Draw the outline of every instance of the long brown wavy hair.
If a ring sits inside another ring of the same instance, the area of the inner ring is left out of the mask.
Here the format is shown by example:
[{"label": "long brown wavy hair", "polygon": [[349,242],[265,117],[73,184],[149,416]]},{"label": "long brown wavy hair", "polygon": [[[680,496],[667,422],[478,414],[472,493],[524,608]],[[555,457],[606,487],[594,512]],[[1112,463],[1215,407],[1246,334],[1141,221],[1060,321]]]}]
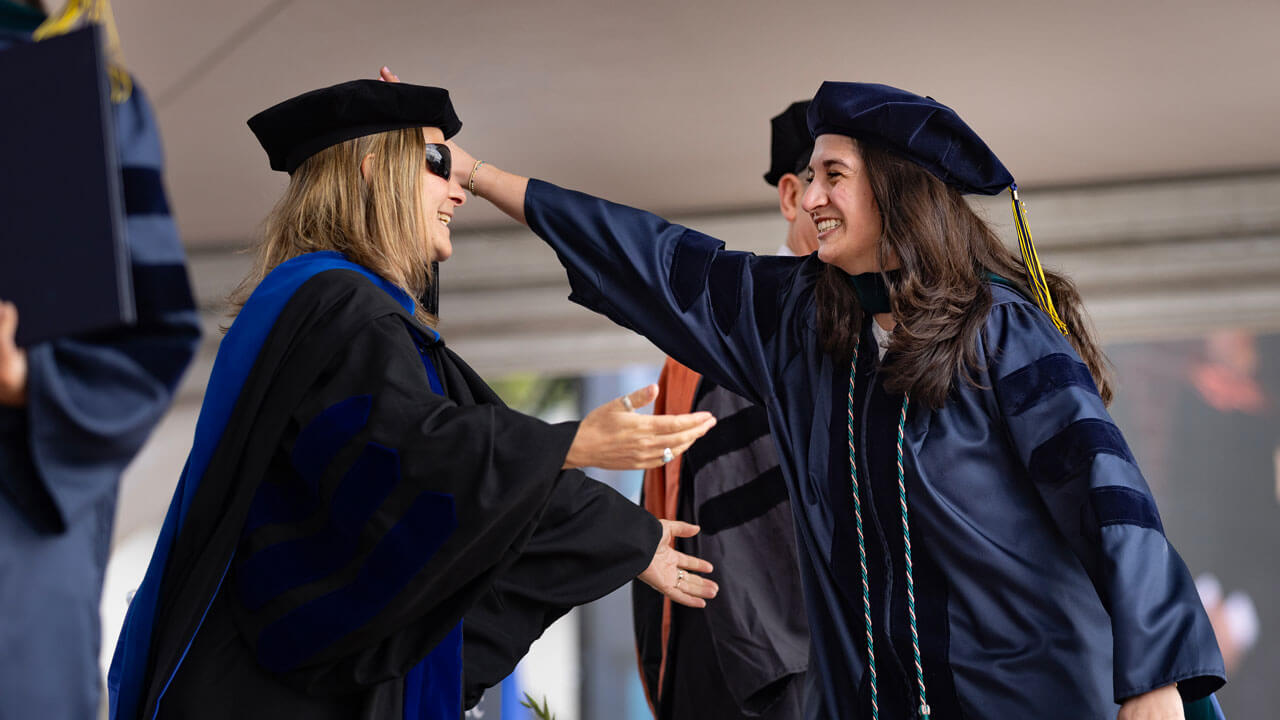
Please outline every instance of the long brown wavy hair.
[{"label": "long brown wavy hair", "polygon": [[[979,386],[975,373],[981,370],[977,340],[993,302],[986,273],[993,273],[1016,284],[1026,296],[1025,267],[1020,254],[1007,248],[959,192],[909,160],[871,143],[855,142],[881,215],[883,230],[877,254],[883,267],[896,255],[901,270],[884,276],[897,325],[891,339],[892,362],[885,366],[886,388],[940,409],[958,381]],[[848,363],[858,341],[864,314],[844,271],[833,265],[825,266],[816,285],[817,319],[825,351]],[[1057,310],[1067,326],[1071,343],[1088,367],[1106,404],[1113,397],[1109,363],[1098,345],[1075,284],[1063,274],[1044,271]]]},{"label": "long brown wavy hair", "polygon": [[[424,137],[420,128],[406,128],[360,137],[326,148],[304,161],[291,176],[287,189],[265,220],[260,242],[253,249],[254,267],[231,294],[232,315],[237,314],[259,283],[279,264],[305,253],[328,250],[342,252],[349,260],[370,270],[418,299],[433,280],[429,272],[433,254],[427,241],[427,213],[421,202],[421,172],[426,161]],[[368,182],[361,173],[361,161],[369,154],[375,155]],[[437,319],[419,305],[415,316],[433,328]]]}]

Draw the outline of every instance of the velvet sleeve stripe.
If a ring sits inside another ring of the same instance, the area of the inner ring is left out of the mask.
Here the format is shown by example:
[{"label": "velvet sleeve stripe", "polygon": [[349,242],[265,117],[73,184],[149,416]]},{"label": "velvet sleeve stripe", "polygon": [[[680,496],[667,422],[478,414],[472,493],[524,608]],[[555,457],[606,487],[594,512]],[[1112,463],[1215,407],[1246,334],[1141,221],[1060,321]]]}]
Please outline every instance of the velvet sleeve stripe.
[{"label": "velvet sleeve stripe", "polygon": [[769,438],[769,429],[767,412],[759,405],[749,405],[718,421],[717,425],[697,442],[697,450],[692,453],[687,453],[682,461],[685,471],[692,477],[697,475],[708,465],[724,455],[745,449],[761,438]]},{"label": "velvet sleeve stripe", "polygon": [[290,456],[291,464],[313,491],[318,492],[322,476],[340,449],[346,445],[367,425],[372,407],[372,396],[366,394],[345,399],[326,408],[299,433]]},{"label": "velvet sleeve stripe", "polygon": [[753,285],[752,298],[755,321],[762,343],[766,345],[771,342],[779,321],[782,287],[785,279],[791,276],[794,267],[775,263],[756,263],[757,268],[753,275]]},{"label": "velvet sleeve stripe", "polygon": [[298,483],[267,478],[259,485],[247,515],[242,537],[248,538],[259,529],[268,525],[297,523],[313,516],[322,507],[318,495],[305,489]]},{"label": "velvet sleeve stripe", "polygon": [[242,605],[251,612],[259,610],[270,601],[288,591],[325,578],[339,571],[359,556],[362,531],[401,479],[398,453],[392,450],[370,442],[343,479],[329,504],[330,512],[327,525],[315,534],[270,545],[249,556],[238,569],[238,583]]},{"label": "velvet sleeve stripe", "polygon": [[1100,526],[1117,525],[1131,525],[1155,530],[1164,533],[1163,526],[1154,502],[1148,494],[1124,486],[1108,486],[1093,489],[1090,493],[1090,501]]},{"label": "velvet sleeve stripe", "polygon": [[718,251],[723,248],[723,243],[710,237],[694,231],[686,231],[674,247],[668,282],[681,311],[687,311],[702,293],[709,275],[713,258]]},{"label": "velvet sleeve stripe", "polygon": [[428,491],[420,494],[394,527],[388,532],[364,561],[355,577],[343,587],[303,604],[265,627],[258,638],[257,649],[259,661],[270,671],[285,672],[301,667],[306,660],[367,623],[386,607],[409,582],[430,560],[457,528],[457,518],[452,496]]},{"label": "velvet sleeve stripe", "polygon": [[190,342],[188,338],[196,336],[194,329],[191,334],[168,343],[163,343],[152,337],[125,337],[109,348],[101,347],[98,352],[108,353],[114,351],[123,354],[131,364],[140,369],[153,380],[165,388],[166,393],[173,393],[190,361]]},{"label": "velvet sleeve stripe", "polygon": [[136,309],[139,323],[161,320],[171,313],[195,310],[195,305],[186,268],[184,264],[150,264],[134,263],[131,267]]},{"label": "velvet sleeve stripe", "polygon": [[122,167],[122,187],[126,214],[131,216],[144,215],[170,215],[170,210],[159,169],[150,167]]},{"label": "velvet sleeve stripe", "polygon": [[733,254],[718,254],[714,256],[709,269],[707,287],[711,302],[714,322],[721,333],[726,335],[732,332],[741,308],[741,284],[747,255],[735,253]]},{"label": "velvet sleeve stripe", "polygon": [[1057,391],[1070,387],[1079,387],[1097,395],[1098,391],[1087,366],[1064,353],[1055,353],[1042,357],[999,380],[998,394],[1008,403],[1007,415],[1016,416],[1036,405]]},{"label": "velvet sleeve stripe", "polygon": [[1112,454],[1136,465],[1134,458],[1117,427],[1108,421],[1096,418],[1086,418],[1072,423],[1044,442],[1031,453],[1029,469],[1035,481],[1052,486],[1060,485],[1079,473],[1087,470],[1094,457],[1100,454]]},{"label": "velvet sleeve stripe", "polygon": [[774,465],[750,481],[705,501],[698,509],[698,523],[704,536],[711,537],[722,531],[738,527],[764,515],[788,499],[788,493],[780,466]]}]

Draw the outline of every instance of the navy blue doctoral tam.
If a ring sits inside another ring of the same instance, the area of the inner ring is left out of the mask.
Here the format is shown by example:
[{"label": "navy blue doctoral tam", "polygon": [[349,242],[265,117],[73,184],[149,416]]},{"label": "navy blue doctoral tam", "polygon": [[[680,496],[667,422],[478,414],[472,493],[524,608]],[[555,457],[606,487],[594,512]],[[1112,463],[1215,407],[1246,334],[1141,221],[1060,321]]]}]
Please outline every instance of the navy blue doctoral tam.
[{"label": "navy blue doctoral tam", "polygon": [[810,105],[807,116],[809,130],[815,138],[823,134],[840,134],[881,145],[907,158],[948,184],[966,193],[993,195],[1000,193],[1013,183],[1013,177],[982,139],[949,107],[933,99],[881,84],[827,81],[823,83]]},{"label": "navy blue doctoral tam", "polygon": [[268,154],[271,168],[292,174],[303,161],[326,148],[358,137],[411,127],[439,127],[447,140],[461,130],[461,123],[454,110],[447,89],[372,80],[355,80],[309,92],[284,101],[255,115],[248,120],[248,125]]}]

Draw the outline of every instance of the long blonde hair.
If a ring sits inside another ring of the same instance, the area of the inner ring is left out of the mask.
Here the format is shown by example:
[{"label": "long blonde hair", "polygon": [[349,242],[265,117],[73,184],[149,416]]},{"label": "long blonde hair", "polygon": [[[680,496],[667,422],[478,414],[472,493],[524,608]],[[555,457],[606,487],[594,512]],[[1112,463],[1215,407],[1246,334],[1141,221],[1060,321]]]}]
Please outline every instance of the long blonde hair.
[{"label": "long blonde hair", "polygon": [[[289,185],[264,222],[261,240],[253,249],[253,268],[230,295],[233,316],[238,313],[259,283],[278,265],[296,256],[317,251],[337,251],[418,299],[434,279],[429,275],[433,252],[427,238],[427,216],[421,200],[421,173],[425,163],[425,141],[420,128],[406,128],[360,137],[326,148],[304,161],[291,176]],[[433,328],[437,319],[418,304],[416,317]],[[361,173],[361,161],[371,153],[374,157],[368,182]]]}]

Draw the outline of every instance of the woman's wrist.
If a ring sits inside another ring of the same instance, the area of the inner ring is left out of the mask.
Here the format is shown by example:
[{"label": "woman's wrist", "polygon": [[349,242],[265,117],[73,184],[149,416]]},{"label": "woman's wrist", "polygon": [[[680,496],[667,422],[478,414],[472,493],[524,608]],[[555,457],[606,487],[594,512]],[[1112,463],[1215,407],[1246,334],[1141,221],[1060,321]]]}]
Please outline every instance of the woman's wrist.
[{"label": "woman's wrist", "polygon": [[486,161],[477,159],[472,166],[468,179],[467,186],[468,191],[474,196],[479,196],[476,186],[476,181],[477,173],[481,167],[487,164]]}]

